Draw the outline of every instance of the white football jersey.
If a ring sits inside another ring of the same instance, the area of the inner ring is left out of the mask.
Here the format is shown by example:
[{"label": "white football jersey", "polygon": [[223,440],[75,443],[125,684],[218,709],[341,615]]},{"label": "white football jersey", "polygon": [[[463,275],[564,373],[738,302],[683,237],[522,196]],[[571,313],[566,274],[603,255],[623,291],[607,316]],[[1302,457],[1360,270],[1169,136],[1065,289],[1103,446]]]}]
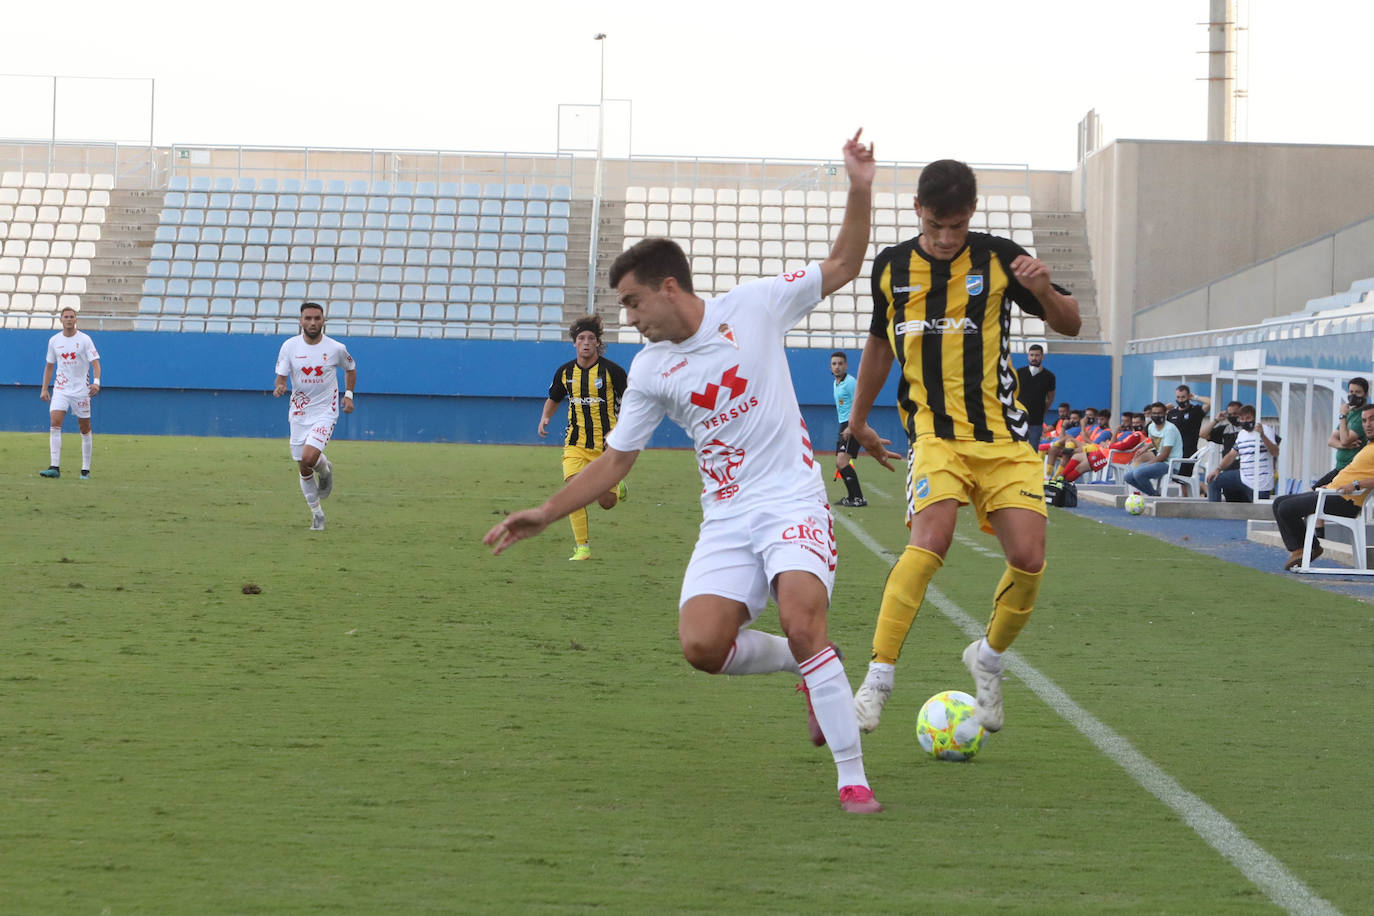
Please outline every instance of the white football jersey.
[{"label": "white football jersey", "polygon": [[283,342],[276,364],[276,374],[290,377],[292,391],[289,408],[289,417],[293,420],[326,416],[337,417],[339,412],[339,389],[336,369],[352,370],[356,368],[354,360],[343,344],[325,335],[315,344],[309,344],[301,334]]},{"label": "white football jersey", "polygon": [[49,340],[46,362],[55,365],[53,389],[70,394],[84,394],[89,387],[88,380],[91,364],[100,358],[92,339],[79,329],[71,338],[59,332]]},{"label": "white football jersey", "polygon": [[624,451],[642,450],[665,414],[686,431],[693,440],[703,485],[702,510],[706,518],[737,515],[766,502],[812,496],[826,502],[821,475],[797,401],[784,350],[784,333],[821,300],[820,264],[813,263],[794,272],[743,284],[721,297],[707,301],[702,325],[693,336],[679,344],[665,341],[649,344],[634,359],[616,427],[607,436],[608,447]]}]

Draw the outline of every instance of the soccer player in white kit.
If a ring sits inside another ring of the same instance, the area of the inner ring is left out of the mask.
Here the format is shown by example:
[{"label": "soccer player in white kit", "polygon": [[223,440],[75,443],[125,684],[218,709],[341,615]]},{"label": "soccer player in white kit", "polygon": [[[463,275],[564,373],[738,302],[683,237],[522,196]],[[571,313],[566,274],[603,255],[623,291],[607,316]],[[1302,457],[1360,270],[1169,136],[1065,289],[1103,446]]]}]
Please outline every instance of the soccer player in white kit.
[{"label": "soccer player in white kit", "polygon": [[[608,434],[604,453],[541,507],[513,513],[484,536],[496,554],[592,501],[626,475],[662,418],[668,416],[692,436],[703,484],[701,533],[684,577],[679,606],[679,640],[687,662],[707,673],[739,675],[784,671],[802,674],[815,744],[828,744],[837,768],[842,808],[855,814],[882,811],[866,780],[852,694],[841,660],[826,634],[826,616],[837,558],[831,514],[813,447],[796,399],[784,349],[784,334],[825,297],[858,276],[866,252],[875,161],[856,133],[843,149],[850,184],[844,219],[827,260],[775,277],[749,282],[706,302],[693,293],[690,265],[682,249],[669,239],[645,239],[619,255],[609,275],[631,323],[651,342],[633,360],[617,426]],[[773,595],[785,638],[748,628]]]},{"label": "soccer player in white kit", "polygon": [[[301,334],[284,342],[277,358],[274,398],[286,394],[289,377],[292,394],[288,413],[291,431],[290,445],[292,458],[298,462],[301,490],[312,513],[311,531],[325,530],[325,516],[319,503],[331,494],[333,483],[333,467],[323,453],[333,433],[341,405],[343,413],[352,413],[354,409],[355,362],[344,344],[324,335],[324,310],[317,302],[303,302],[300,312]],[[345,369],[345,391],[340,399],[337,383],[337,368]]]},{"label": "soccer player in white kit", "polygon": [[102,369],[99,356],[94,343],[88,335],[76,329],[77,314],[74,308],[63,308],[60,314],[62,330],[49,340],[40,397],[44,402],[50,402],[50,467],[39,472],[40,477],[60,478],[60,464],[62,428],[66,413],[70,410],[76,414],[82,442],[81,480],[89,480],[93,444],[90,417],[90,399],[99,393],[101,387]]}]

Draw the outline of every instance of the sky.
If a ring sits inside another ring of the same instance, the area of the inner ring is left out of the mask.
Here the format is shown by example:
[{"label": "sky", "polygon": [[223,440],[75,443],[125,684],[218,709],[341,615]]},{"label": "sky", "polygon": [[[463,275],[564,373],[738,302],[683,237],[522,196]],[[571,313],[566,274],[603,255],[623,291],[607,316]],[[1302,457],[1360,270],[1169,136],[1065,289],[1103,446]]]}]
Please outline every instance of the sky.
[{"label": "sky", "polygon": [[[246,0],[228,4],[142,0],[134,4],[68,0],[13,5],[2,15],[6,40],[0,79],[0,137],[49,137],[56,75],[58,138],[149,142],[159,145],[261,145],[533,152],[594,148],[604,57],[605,153],[691,157],[832,158],[860,125],[881,161],[919,162],[949,157],[980,164],[1015,163],[1038,169],[1071,169],[1075,165],[1077,124],[1091,108],[1100,116],[1104,139],[1206,139],[1207,0],[1083,0],[826,3],[798,0],[786,4],[713,0],[668,5],[610,0],[579,2],[477,2]],[[1374,145],[1374,121],[1366,101],[1374,84],[1374,4],[1344,0],[1242,0],[1242,133],[1244,141]]]}]

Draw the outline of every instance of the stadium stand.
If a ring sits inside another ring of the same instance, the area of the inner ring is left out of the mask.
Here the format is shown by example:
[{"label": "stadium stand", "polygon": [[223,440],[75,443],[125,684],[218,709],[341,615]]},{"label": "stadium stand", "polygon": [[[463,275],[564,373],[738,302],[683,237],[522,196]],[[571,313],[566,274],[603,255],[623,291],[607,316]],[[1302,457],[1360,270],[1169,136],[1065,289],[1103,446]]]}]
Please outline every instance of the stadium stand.
[{"label": "stadium stand", "polygon": [[56,328],[58,311],[70,307],[80,310],[91,272],[96,243],[100,238],[114,180],[111,174],[4,172],[0,177],[0,311],[4,312],[4,326],[18,328]]},{"label": "stadium stand", "polygon": [[[83,308],[96,328],[282,334],[297,329],[296,305],[306,297],[325,304],[335,332],[353,335],[491,340],[561,340],[570,319],[590,307],[603,317],[612,340],[639,342],[604,283],[610,262],[625,247],[648,234],[670,235],[688,248],[701,294],[721,294],[743,280],[790,269],[826,255],[843,213],[841,181],[823,165],[801,162],[731,161],[732,178],[680,177],[672,164],[646,163],[642,180],[627,172],[608,187],[594,232],[587,182],[570,161],[497,157],[409,167],[414,180],[401,180],[389,160],[390,179],[329,160],[345,151],[274,150],[272,160],[245,165],[242,150],[212,168],[120,178],[104,173],[6,171],[0,194],[0,310],[6,327],[50,327],[63,304]],[[870,283],[866,274],[831,297],[787,337],[790,347],[860,346],[866,333]],[[1032,210],[1028,181],[1017,171],[993,179],[977,226],[1034,248],[1044,219],[1075,215]],[[917,230],[909,198],[918,169],[907,169],[877,193],[872,254]],[[1082,273],[1068,283],[1083,303],[1093,300],[1086,253],[1056,238],[1050,251],[1072,251],[1080,264],[1054,266],[1058,278],[1068,266]],[[281,175],[280,157],[304,153],[317,174]],[[1018,318],[1015,330],[1031,341],[1047,335],[1039,321]],[[589,294],[589,262],[595,254],[596,291]],[[1063,237],[1063,226],[1049,226],[1049,235]]]},{"label": "stadium stand", "polygon": [[[309,298],[326,304],[330,315],[348,318],[345,327],[351,335],[491,339],[557,339],[561,334],[569,232],[569,187],[495,183],[361,181],[240,178],[232,181],[178,176],[171,180],[160,212],[136,327],[161,328],[170,315],[209,315],[206,331],[281,333],[294,331],[296,320],[282,305]],[[495,312],[467,310],[469,302],[496,305]],[[182,309],[188,291],[196,305]],[[209,296],[208,314],[199,306]]]}]

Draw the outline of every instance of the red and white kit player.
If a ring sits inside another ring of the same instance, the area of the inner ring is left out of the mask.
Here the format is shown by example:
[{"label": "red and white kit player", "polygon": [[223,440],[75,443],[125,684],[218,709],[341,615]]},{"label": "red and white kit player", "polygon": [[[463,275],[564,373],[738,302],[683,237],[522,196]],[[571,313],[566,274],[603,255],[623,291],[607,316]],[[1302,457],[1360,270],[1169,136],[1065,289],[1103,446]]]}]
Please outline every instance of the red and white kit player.
[{"label": "red and white kit player", "polygon": [[50,422],[50,466],[38,473],[43,477],[56,478],[60,476],[60,459],[63,421],[68,410],[76,414],[81,435],[82,446],[81,480],[89,480],[93,445],[91,422],[91,400],[101,389],[101,367],[100,358],[92,338],[76,329],[77,315],[75,308],[63,308],[60,317],[62,329],[49,340],[40,398],[49,402]]},{"label": "red and white kit player", "polygon": [[[829,745],[837,768],[842,807],[857,814],[881,811],[865,777],[857,721],[843,664],[825,632],[836,559],[832,521],[819,468],[795,395],[784,351],[784,333],[820,301],[858,275],[866,251],[875,160],[855,135],[843,148],[850,185],[844,220],[828,259],[777,277],[750,282],[708,302],[694,295],[689,261],[680,247],[668,239],[645,239],[618,256],[609,276],[631,323],[650,341],[632,363],[617,425],[608,436],[606,452],[542,506],[512,514],[483,538],[498,553],[593,499],[625,476],[665,415],[691,435],[703,484],[701,533],[684,577],[679,606],[679,636],[684,656],[694,667],[712,674],[746,675],[785,671],[803,675],[814,743]],[[749,628],[773,595],[785,638]]]},{"label": "red and white kit player", "polygon": [[[354,407],[353,388],[356,382],[356,363],[343,343],[324,335],[324,313],[319,303],[307,302],[301,306],[301,334],[284,342],[277,357],[274,396],[279,397],[286,393],[289,378],[291,394],[288,413],[291,432],[290,445],[292,458],[298,462],[301,489],[312,514],[311,530],[318,531],[325,528],[325,517],[319,502],[330,495],[333,485],[333,467],[323,453],[330,440],[340,412],[351,413]],[[336,369],[345,369],[345,390],[340,398]]]}]

